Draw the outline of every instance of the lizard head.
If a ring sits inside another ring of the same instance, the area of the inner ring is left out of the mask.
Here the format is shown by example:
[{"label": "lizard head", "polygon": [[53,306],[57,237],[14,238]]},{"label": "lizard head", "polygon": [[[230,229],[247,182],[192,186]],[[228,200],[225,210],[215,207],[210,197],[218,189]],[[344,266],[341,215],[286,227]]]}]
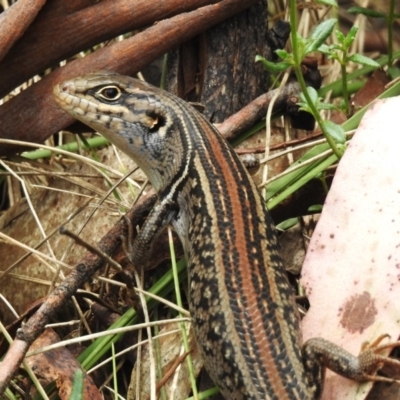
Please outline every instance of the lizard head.
[{"label": "lizard head", "polygon": [[188,146],[192,145],[188,138],[188,133],[182,120],[186,107],[190,107],[179,99],[148,84],[132,78],[109,72],[97,72],[82,77],[64,81],[54,87],[55,98],[60,107],[85,124],[96,130],[117,147],[131,157],[142,169],[158,192],[165,189],[189,161],[186,157],[190,154]]}]

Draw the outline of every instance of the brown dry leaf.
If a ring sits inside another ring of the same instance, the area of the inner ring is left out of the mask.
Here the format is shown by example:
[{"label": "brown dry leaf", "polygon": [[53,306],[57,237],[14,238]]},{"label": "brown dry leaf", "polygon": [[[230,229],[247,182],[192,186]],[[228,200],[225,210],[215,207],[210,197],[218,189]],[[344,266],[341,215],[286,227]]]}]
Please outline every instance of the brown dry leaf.
[{"label": "brown dry leaf", "polygon": [[379,69],[374,71],[372,75],[369,78],[367,82],[352,98],[352,103],[356,109],[360,108],[365,106],[371,102],[384,92],[386,84],[388,84],[389,80],[386,74],[382,69]]},{"label": "brown dry leaf", "polygon": [[[66,170],[77,175],[65,179],[57,178],[50,181],[49,189],[34,189],[31,198],[35,210],[47,235],[60,224],[65,222],[70,215],[85,204],[90,196],[95,196],[82,212],[75,216],[65,227],[76,233],[99,202],[100,198],[107,192],[109,188],[104,179],[96,170],[80,161],[74,163]],[[0,280],[1,293],[13,306],[20,314],[34,301],[47,295],[50,283],[53,279],[57,264],[49,262],[53,269],[49,267],[31,255],[8,275]],[[34,248],[43,238],[25,199],[17,204],[2,215],[0,219],[0,228],[1,232]],[[106,202],[97,210],[79,236],[94,245],[120,218],[120,207],[112,194],[109,198],[114,202]],[[59,259],[72,266],[81,259],[86,250],[74,244],[71,247],[71,239],[56,233],[49,241],[55,255]],[[0,241],[0,258],[2,262],[0,269],[0,274],[27,252],[23,248]],[[111,166],[116,170],[121,169],[111,147],[98,152],[101,163]],[[124,196],[127,208],[132,201],[132,196],[126,183],[119,186],[120,193]],[[2,301],[0,303],[0,310],[6,323],[10,322],[14,318]],[[120,154],[126,171],[130,170],[134,164],[127,156]],[[89,178],[79,177],[83,174],[98,174],[99,178]],[[49,256],[49,251],[47,245],[43,245],[38,249]],[[69,270],[63,270],[65,275],[69,275]],[[110,182],[116,182],[115,178]]]},{"label": "brown dry leaf", "polygon": [[[59,395],[61,399],[69,400],[73,384],[74,375],[76,371],[81,366],[64,346],[53,350],[26,358],[26,362],[32,369],[38,377],[44,380],[46,385],[54,380],[59,390]],[[55,332],[51,329],[46,329],[43,333],[32,345],[30,349],[32,351],[59,342],[59,338]],[[99,400],[103,399],[96,386],[90,377],[84,373],[83,392],[83,399]]]},{"label": "brown dry leaf", "polygon": [[[361,344],[365,341],[372,341],[382,334],[388,334],[394,342],[400,334],[400,310],[398,303],[400,288],[400,181],[397,174],[400,169],[398,119],[400,107],[400,97],[376,101],[366,114],[340,163],[308,250],[302,273],[301,283],[305,287],[311,306],[302,324],[304,340],[314,337],[323,337],[341,346],[355,355],[359,354]],[[370,383],[362,385],[327,371],[322,400],[364,399],[371,387]]]},{"label": "brown dry leaf", "polygon": [[[156,365],[156,369],[162,368],[162,377],[157,379],[158,384],[162,381],[170,374],[172,375],[165,381],[164,388],[168,399],[183,400],[187,398],[191,390],[190,378],[188,373],[187,360],[182,357],[185,353],[182,341],[182,335],[179,323],[171,323],[163,327],[159,334],[171,333],[153,340],[154,344],[158,339],[158,344],[154,345],[159,349],[160,359],[155,361]],[[150,359],[147,345],[142,353],[142,357],[136,364],[132,372],[130,385],[128,391],[127,400],[145,400],[150,398]],[[191,357],[195,376],[198,376],[203,364],[194,339],[193,329],[188,330],[188,323],[187,325],[188,339],[191,350]],[[138,365],[140,365],[140,376],[139,380],[140,384],[139,393],[139,397],[136,399],[136,386],[138,370]],[[181,362],[176,366],[176,360],[181,357]],[[157,366],[158,362],[162,366]],[[158,398],[160,398],[158,390]]]}]

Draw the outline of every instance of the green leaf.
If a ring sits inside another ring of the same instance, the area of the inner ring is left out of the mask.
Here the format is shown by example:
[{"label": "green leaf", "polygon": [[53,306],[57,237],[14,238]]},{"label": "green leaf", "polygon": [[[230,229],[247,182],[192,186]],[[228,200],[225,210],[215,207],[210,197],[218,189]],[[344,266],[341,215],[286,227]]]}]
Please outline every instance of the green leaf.
[{"label": "green leaf", "polygon": [[345,35],[340,31],[339,30],[335,30],[335,34],[337,38],[340,43],[343,43],[345,39]]},{"label": "green leaf", "polygon": [[344,130],[341,126],[336,124],[331,121],[327,120],[323,120],[321,128],[329,135],[338,143],[345,143],[346,139],[345,131]]},{"label": "green leaf", "polygon": [[285,60],[290,57],[290,55],[287,51],[280,49],[276,50],[275,49],[275,53],[283,60]]},{"label": "green leaf", "polygon": [[300,102],[296,104],[299,106],[299,111],[303,111],[311,114],[312,116],[312,111],[310,107],[309,107],[307,103],[304,103]]},{"label": "green leaf", "polygon": [[337,9],[338,5],[337,2],[334,0],[317,0],[316,3],[322,4],[328,6],[336,7]]},{"label": "green leaf", "polygon": [[359,28],[357,27],[359,26],[352,26],[352,27],[349,32],[347,36],[348,37],[352,37],[354,39],[357,33]]},{"label": "green leaf", "polygon": [[368,17],[377,18],[385,18],[387,17],[386,14],[370,9],[362,7],[352,7],[348,9],[347,12],[356,14],[360,14],[364,15]]},{"label": "green leaf", "polygon": [[304,56],[313,51],[317,50],[323,43],[331,34],[337,21],[336,19],[328,19],[315,27],[311,34],[303,53],[303,57]]},{"label": "green leaf", "polygon": [[314,205],[310,206],[307,210],[308,212],[317,213],[322,211],[323,206],[321,205],[315,204],[317,205]]},{"label": "green leaf", "polygon": [[70,399],[77,399],[75,400],[83,399],[83,373],[82,371],[79,367],[74,374],[72,390],[71,391]]},{"label": "green leaf", "polygon": [[312,102],[315,104],[317,104],[319,100],[318,95],[318,93],[314,88],[309,86],[308,88],[307,86],[307,91],[310,97]]},{"label": "green leaf", "polygon": [[316,104],[318,110],[339,110],[339,108],[333,104],[329,103],[322,102],[318,102],[318,104]]},{"label": "green leaf", "polygon": [[276,74],[286,70],[287,68],[291,66],[291,64],[286,62],[275,63],[267,60],[263,57],[258,55],[255,58],[255,62],[260,62],[264,65],[263,66],[268,72]]},{"label": "green leaf", "polygon": [[299,101],[297,104],[299,107],[301,111],[305,111],[311,113],[312,113],[305,96],[304,97],[304,93],[300,93],[299,97]]},{"label": "green leaf", "polygon": [[304,39],[296,30],[295,39],[297,43],[298,54],[300,59],[303,59],[304,57],[304,50],[307,44],[307,39]]},{"label": "green leaf", "polygon": [[327,55],[331,53],[332,49],[330,48],[332,47],[325,44],[322,44],[318,49],[318,51],[324,54],[328,54]]},{"label": "green leaf", "polygon": [[262,62],[267,60],[262,56],[260,55],[256,55],[255,60],[255,62]]},{"label": "green leaf", "polygon": [[388,75],[390,76],[391,80],[397,79],[400,75],[400,69],[397,67],[391,66],[393,67],[388,68]]},{"label": "green leaf", "polygon": [[377,62],[368,57],[356,53],[348,57],[348,60],[365,66],[369,66],[379,68],[380,66]]},{"label": "green leaf", "polygon": [[287,230],[299,223],[299,219],[298,217],[294,217],[283,221],[280,223],[276,225],[276,228],[283,231]]},{"label": "green leaf", "polygon": [[[321,102],[317,90],[316,90],[312,87],[307,87],[307,91],[312,102],[318,110],[338,110],[338,107],[334,105],[334,104]],[[297,103],[301,108],[304,111],[312,112],[309,108],[309,106],[305,97],[303,93],[301,93],[299,97],[301,101]]]},{"label": "green leaf", "polygon": [[358,29],[358,27],[357,26],[353,26],[350,30],[343,43],[346,52],[350,47],[353,42],[354,42]]}]

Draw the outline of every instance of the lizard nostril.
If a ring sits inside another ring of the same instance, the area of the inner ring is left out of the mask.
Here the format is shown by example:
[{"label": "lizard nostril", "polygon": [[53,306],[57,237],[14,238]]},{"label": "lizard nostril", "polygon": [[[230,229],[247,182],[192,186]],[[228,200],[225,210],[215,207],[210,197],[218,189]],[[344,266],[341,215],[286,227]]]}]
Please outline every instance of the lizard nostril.
[{"label": "lizard nostril", "polygon": [[62,85],[60,85],[60,88],[62,92],[67,92],[69,89],[69,85],[65,83]]}]

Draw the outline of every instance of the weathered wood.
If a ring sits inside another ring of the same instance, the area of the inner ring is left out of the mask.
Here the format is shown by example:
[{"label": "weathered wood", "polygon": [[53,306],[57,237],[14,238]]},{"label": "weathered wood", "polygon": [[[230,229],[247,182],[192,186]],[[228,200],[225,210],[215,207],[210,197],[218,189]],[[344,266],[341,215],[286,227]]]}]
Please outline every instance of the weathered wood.
[{"label": "weathered wood", "polygon": [[248,104],[254,99],[267,91],[268,75],[259,63],[255,63],[255,55],[260,54],[267,58],[271,57],[267,41],[267,6],[266,1],[259,1],[253,6],[205,32],[181,46],[169,56],[168,89],[186,100],[198,102],[207,105],[204,114],[212,123],[219,123]]},{"label": "weathered wood", "polygon": [[46,0],[20,0],[13,4],[4,12],[0,16],[0,25],[2,29],[0,29],[0,60],[2,60],[8,52],[29,26],[34,19],[41,8],[45,4]]}]

